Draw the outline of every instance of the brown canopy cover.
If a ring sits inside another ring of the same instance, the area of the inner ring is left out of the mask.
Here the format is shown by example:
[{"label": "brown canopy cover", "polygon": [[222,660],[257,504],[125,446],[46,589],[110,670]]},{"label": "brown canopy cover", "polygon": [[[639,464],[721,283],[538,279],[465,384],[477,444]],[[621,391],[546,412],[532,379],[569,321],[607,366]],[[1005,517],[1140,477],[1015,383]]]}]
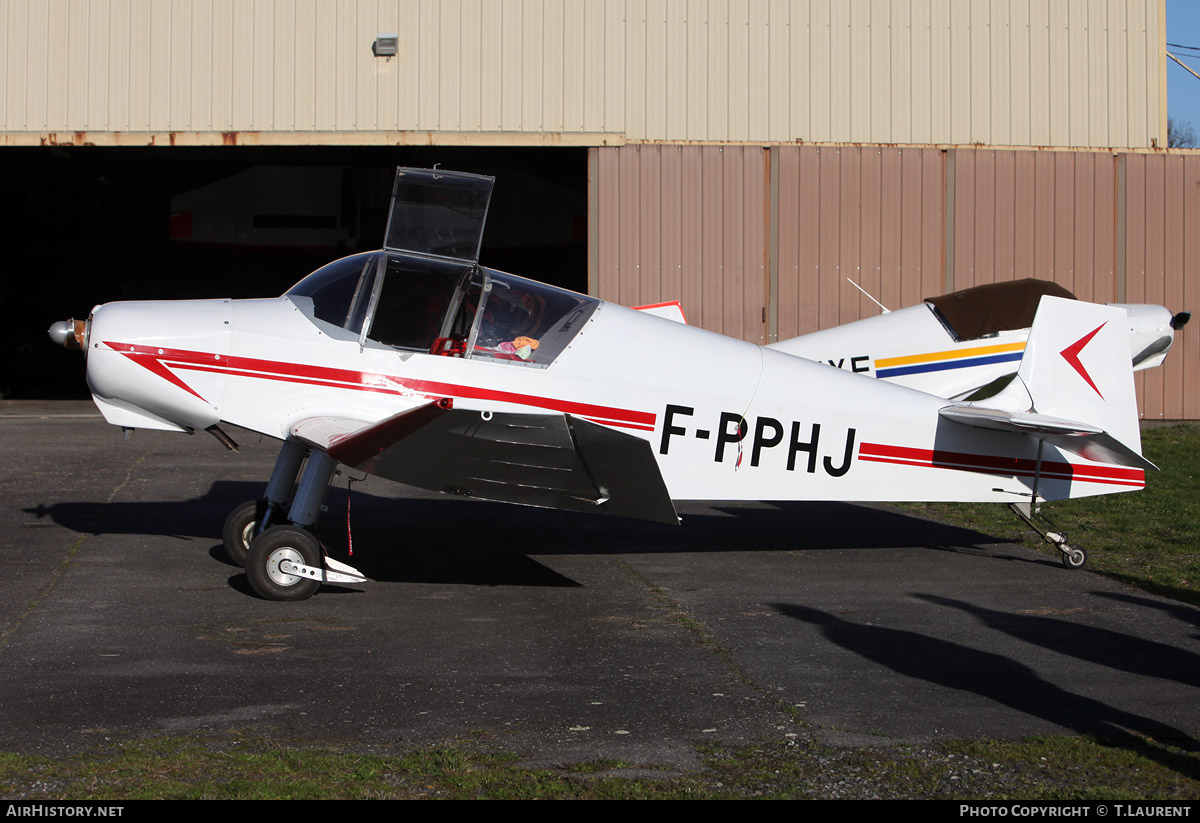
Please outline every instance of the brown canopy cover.
[{"label": "brown canopy cover", "polygon": [[1027,278],[1018,280],[984,285],[932,298],[926,298],[925,302],[931,304],[942,321],[959,340],[969,340],[1004,331],[1031,327],[1041,297],[1047,295],[1076,300],[1072,293],[1056,283]]}]

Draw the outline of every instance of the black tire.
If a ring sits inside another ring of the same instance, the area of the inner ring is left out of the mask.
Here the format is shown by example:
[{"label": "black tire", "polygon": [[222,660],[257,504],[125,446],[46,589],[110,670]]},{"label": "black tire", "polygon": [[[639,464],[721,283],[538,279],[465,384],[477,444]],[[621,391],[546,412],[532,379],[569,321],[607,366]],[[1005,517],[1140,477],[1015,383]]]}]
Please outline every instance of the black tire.
[{"label": "black tire", "polygon": [[282,572],[279,568],[280,561],[291,560],[315,568],[322,567],[322,554],[319,542],[313,534],[304,529],[289,524],[270,528],[254,540],[248,552],[245,569],[251,586],[257,594],[267,600],[284,601],[296,601],[308,599],[320,588],[320,581],[300,577]]},{"label": "black tire", "polygon": [[223,545],[229,559],[238,566],[245,566],[248,550],[257,532],[260,502],[255,500],[243,503],[232,510],[225,522],[223,529]]},{"label": "black tire", "polygon": [[1085,549],[1072,547],[1064,544],[1062,548],[1061,560],[1064,566],[1069,569],[1074,570],[1082,568],[1086,565],[1088,557],[1087,553]]}]

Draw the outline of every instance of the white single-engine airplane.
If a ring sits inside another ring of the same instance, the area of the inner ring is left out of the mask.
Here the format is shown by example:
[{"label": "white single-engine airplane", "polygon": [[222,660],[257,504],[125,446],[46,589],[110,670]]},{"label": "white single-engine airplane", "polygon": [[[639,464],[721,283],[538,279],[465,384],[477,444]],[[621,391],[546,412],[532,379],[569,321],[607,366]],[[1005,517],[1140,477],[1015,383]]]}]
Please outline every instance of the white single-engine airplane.
[{"label": "white single-engine airplane", "polygon": [[[311,597],[322,582],[365,582],[361,573],[326,556],[312,529],[338,463],[419,487],[482,499],[678,523],[673,499],[1016,502],[1030,518],[1042,501],[1139,490],[1151,464],[1142,457],[1124,309],[1043,296],[1014,379],[984,404],[956,402],[482,267],[477,260],[494,178],[462,173],[399,169],[383,249],[344,258],[315,271],[278,299],[123,302],[96,306],[87,321],[56,322],[51,338],[86,351],[88,385],[105,418],[120,427],[209,432],[232,448],[221,423],[234,424],[283,441],[262,501],[249,501],[231,512],[223,530],[226,549],[264,599],[295,600]],[[1087,553],[1047,530],[1069,568],[1084,565]]]},{"label": "white single-engine airplane", "polygon": [[[980,401],[1000,390],[1016,371],[1025,350],[1029,330],[1042,297],[1052,296],[1073,300],[1077,298],[1065,288],[1052,282],[1027,279],[983,285],[925,300],[920,304],[868,318],[768,345],[774,349],[947,398]],[[1108,304],[1125,310],[1129,355],[1134,371],[1160,366],[1174,342],[1174,332],[1183,328],[1191,317],[1189,312],[1172,313],[1162,305],[1136,304]]]}]

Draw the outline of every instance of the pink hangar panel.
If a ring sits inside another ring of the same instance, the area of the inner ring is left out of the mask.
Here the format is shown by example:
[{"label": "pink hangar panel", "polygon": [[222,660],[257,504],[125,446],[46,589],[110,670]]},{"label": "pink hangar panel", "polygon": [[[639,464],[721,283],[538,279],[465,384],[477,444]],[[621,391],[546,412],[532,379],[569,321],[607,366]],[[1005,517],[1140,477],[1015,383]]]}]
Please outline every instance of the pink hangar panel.
[{"label": "pink hangar panel", "polygon": [[[690,323],[756,342],[766,340],[769,305],[779,340],[872,315],[878,309],[845,281],[852,279],[890,308],[900,308],[953,289],[1026,277],[1055,281],[1083,298],[1099,302],[1160,303],[1176,313],[1200,305],[1200,232],[1187,230],[1200,220],[1200,152],[1131,153],[868,146],[629,145],[591,150],[593,225],[600,236],[589,239],[590,282],[600,297],[629,305],[680,299]],[[1181,331],[1164,367],[1135,375],[1140,412],[1149,419],[1200,419],[1200,325]],[[772,266],[777,274],[776,293],[770,293]]]},{"label": "pink hangar panel", "polygon": [[626,306],[680,300],[690,324],[757,342],[765,342],[767,284],[765,240],[767,221],[766,168],[767,149],[759,146],[644,145],[591,148],[594,171],[592,206],[598,212],[593,222],[601,236],[589,239],[590,259],[598,271],[588,273],[598,297]]},{"label": "pink hangar panel", "polygon": [[[1178,352],[1182,377],[1183,415],[1185,419],[1200,419],[1200,320],[1187,325],[1170,356],[1174,357]],[[1172,311],[1195,310],[1200,314],[1200,232],[1192,230],[1184,232],[1182,292],[1179,304],[1170,307]],[[1185,156],[1181,173],[1184,179],[1183,194],[1183,208],[1184,226],[1200,226],[1200,152],[1190,152]]]}]

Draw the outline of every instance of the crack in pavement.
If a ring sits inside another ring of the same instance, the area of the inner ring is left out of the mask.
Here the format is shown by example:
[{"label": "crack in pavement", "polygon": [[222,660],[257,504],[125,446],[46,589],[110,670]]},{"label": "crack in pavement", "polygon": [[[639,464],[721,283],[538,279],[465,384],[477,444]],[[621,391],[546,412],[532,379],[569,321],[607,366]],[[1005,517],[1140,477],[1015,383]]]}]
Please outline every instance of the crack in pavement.
[{"label": "crack in pavement", "polygon": [[780,698],[767,688],[756,682],[738,666],[729,650],[718,641],[701,621],[688,611],[663,588],[656,585],[621,558],[610,555],[612,562],[621,568],[632,578],[646,588],[664,610],[669,614],[697,640],[700,646],[712,652],[738,681],[777,707],[789,722],[799,727],[807,727],[796,707]]},{"label": "crack in pavement", "polygon": [[130,466],[125,476],[111,491],[100,510],[88,525],[89,530],[80,535],[69,547],[63,559],[54,570],[46,583],[16,618],[12,626],[0,634],[0,652],[4,649],[31,614],[45,601],[71,566],[87,541],[96,534],[94,527],[102,520],[115,497],[120,493],[129,482],[135,470],[144,463],[154,449],[152,445]]}]

